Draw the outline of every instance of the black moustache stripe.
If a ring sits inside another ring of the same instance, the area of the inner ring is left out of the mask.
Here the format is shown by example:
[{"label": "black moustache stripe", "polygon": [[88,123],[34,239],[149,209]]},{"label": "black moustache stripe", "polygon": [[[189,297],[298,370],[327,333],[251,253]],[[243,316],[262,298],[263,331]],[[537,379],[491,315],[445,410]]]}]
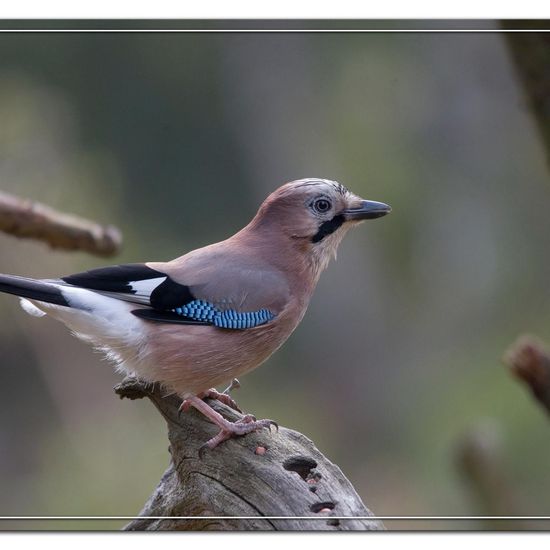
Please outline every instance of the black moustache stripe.
[{"label": "black moustache stripe", "polygon": [[324,222],[320,225],[317,233],[312,237],[311,242],[314,243],[320,242],[322,240],[327,236],[331,234],[341,227],[345,220],[344,216],[340,214],[335,216],[330,220]]}]

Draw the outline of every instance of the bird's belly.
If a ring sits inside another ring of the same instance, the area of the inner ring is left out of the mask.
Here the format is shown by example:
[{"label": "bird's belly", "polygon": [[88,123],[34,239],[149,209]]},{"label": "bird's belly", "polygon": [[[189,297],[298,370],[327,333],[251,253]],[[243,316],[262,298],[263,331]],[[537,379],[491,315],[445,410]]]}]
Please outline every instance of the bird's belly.
[{"label": "bird's belly", "polygon": [[137,374],[150,381],[159,382],[181,395],[196,394],[224,383],[248,372],[259,366],[289,337],[296,323],[269,324],[252,329],[242,330],[221,329],[208,326],[185,326],[172,324],[158,325],[150,332],[140,354],[140,360],[133,365]]}]

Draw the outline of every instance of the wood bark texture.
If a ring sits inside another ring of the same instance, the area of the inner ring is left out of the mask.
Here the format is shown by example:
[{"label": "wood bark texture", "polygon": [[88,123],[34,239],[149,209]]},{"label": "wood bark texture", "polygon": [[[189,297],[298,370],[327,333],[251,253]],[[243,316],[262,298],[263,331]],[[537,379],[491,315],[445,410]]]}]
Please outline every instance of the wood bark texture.
[{"label": "wood bark texture", "polygon": [[[145,385],[132,378],[127,378],[114,389],[122,397],[133,399],[148,397],[167,422],[171,463],[137,518],[126,526],[125,530],[135,531],[184,530],[301,530],[339,531],[380,530],[385,528],[379,520],[369,519],[373,514],[364,505],[351,484],[339,468],[325,457],[306,436],[281,426],[277,432],[265,430],[229,440],[212,450],[208,450],[199,459],[199,449],[205,441],[216,434],[218,428],[193,409],[179,414],[180,399],[174,395],[165,395],[158,386]],[[209,400],[211,406],[231,421],[238,420],[240,414],[217,401]],[[150,519],[151,516],[170,516],[170,519]],[[182,516],[193,516],[193,519],[178,519]],[[236,515],[246,519],[235,519]]]}]

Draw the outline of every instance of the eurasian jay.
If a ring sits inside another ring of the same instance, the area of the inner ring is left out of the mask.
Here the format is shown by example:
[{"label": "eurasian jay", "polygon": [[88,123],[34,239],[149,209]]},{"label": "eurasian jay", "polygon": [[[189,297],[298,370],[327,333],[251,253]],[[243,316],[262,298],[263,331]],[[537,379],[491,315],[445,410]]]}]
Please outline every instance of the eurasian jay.
[{"label": "eurasian jay", "polygon": [[250,223],[228,239],[190,252],[169,262],[149,262],[105,267],[56,279],[36,279],[0,274],[0,291],[20,296],[23,310],[34,316],[48,315],[62,322],[77,336],[105,352],[119,370],[148,382],[157,382],[183,399],[182,408],[195,407],[220,428],[219,433],[203,445],[211,449],[234,435],[242,435],[276,424],[270,420],[257,420],[249,414],[237,422],[229,422],[204,401],[205,397],[216,398],[236,408],[229,395],[210,389],[258,367],[286,341],[303,317],[318,280],[348,229],[364,220],[385,216],[391,209],[387,204],[361,199],[335,181],[310,178],[287,183],[268,196]]}]

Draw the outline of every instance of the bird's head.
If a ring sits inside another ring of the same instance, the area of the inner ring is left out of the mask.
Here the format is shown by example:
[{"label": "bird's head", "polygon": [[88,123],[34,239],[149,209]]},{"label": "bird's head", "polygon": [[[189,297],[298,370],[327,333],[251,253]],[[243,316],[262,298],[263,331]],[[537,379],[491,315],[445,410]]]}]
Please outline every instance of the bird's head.
[{"label": "bird's head", "polygon": [[277,231],[309,253],[316,266],[321,270],[325,268],[331,257],[335,256],[338,245],[349,228],[363,221],[384,216],[391,211],[391,207],[384,203],[362,199],[337,182],[315,178],[308,178],[287,183],[269,195],[260,208],[251,225],[256,228],[267,228],[271,231]]}]

